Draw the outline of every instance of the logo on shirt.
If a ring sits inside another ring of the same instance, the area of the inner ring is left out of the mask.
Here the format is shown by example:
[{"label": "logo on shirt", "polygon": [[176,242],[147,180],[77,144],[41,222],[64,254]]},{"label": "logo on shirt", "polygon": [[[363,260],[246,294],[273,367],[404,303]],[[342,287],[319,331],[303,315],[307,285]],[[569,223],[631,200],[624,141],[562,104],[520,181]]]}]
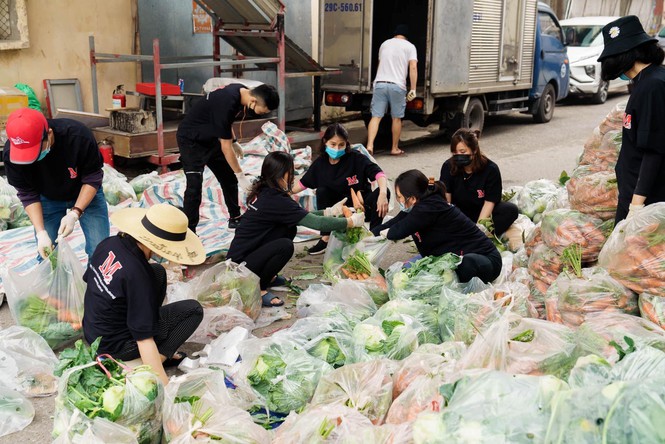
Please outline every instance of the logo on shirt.
[{"label": "logo on shirt", "polygon": [[359,182],[356,174],[354,176],[346,178],[348,185],[348,186],[357,185]]},{"label": "logo on shirt", "polygon": [[118,261],[114,260],[117,259],[115,255],[111,250],[108,255],[103,264],[98,267],[104,281],[107,286],[112,281],[114,273],[123,268],[122,264]]},{"label": "logo on shirt", "polygon": [[76,168],[67,167],[70,174],[70,178],[73,179],[77,178],[78,175],[77,172]]},{"label": "logo on shirt", "polygon": [[484,190],[477,190],[478,197],[479,199],[483,199],[485,196]]},{"label": "logo on shirt", "polygon": [[623,120],[623,127],[627,129],[631,129],[632,125],[632,117],[630,114],[624,113]]},{"label": "logo on shirt", "polygon": [[20,137],[19,137],[10,138],[10,139],[13,145],[29,144],[31,142],[29,142],[25,140]]},{"label": "logo on shirt", "polygon": [[422,243],[422,240],[420,235],[419,232],[415,232],[413,236],[418,240],[418,242]]}]

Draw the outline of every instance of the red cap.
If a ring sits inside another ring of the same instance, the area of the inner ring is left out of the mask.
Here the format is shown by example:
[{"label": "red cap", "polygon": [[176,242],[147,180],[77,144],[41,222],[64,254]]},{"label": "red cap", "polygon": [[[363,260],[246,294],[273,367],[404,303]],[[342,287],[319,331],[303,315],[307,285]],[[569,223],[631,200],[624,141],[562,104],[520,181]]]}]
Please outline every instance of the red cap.
[{"label": "red cap", "polygon": [[6,132],[10,142],[10,161],[15,164],[30,164],[36,161],[41,151],[41,145],[44,139],[47,135],[48,128],[48,124],[43,114],[39,111],[29,108],[22,108],[11,113],[8,118],[6,125]]}]

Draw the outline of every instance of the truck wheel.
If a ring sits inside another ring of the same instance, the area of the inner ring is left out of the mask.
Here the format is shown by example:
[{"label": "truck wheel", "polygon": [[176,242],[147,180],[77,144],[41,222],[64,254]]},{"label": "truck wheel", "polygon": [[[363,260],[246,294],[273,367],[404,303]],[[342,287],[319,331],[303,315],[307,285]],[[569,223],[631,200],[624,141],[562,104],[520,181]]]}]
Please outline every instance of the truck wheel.
[{"label": "truck wheel", "polygon": [[598,91],[591,97],[591,103],[596,104],[601,104],[605,103],[608,97],[609,83],[601,80]]},{"label": "truck wheel", "polygon": [[547,84],[544,89],[542,94],[539,100],[538,105],[536,111],[533,116],[534,121],[537,123],[546,123],[550,121],[553,117],[556,99],[556,96],[554,88],[551,84]]},{"label": "truck wheel", "polygon": [[482,102],[477,98],[472,98],[469,102],[467,109],[463,116],[462,121],[462,128],[474,129],[478,130],[482,132],[484,124],[485,111],[483,107]]}]

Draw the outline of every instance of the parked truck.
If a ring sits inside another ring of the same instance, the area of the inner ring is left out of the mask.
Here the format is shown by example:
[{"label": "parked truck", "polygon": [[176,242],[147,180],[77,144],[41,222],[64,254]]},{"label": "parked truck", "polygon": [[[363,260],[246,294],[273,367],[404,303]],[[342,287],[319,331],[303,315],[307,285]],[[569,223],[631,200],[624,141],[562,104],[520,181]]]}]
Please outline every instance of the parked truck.
[{"label": "parked truck", "polygon": [[[462,127],[483,129],[485,116],[515,112],[530,113],[536,122],[547,122],[552,119],[556,102],[568,94],[569,69],[564,38],[556,15],[546,4],[531,0],[361,0],[349,2],[320,0],[320,62],[324,67],[339,70],[342,74],[323,78],[322,86],[326,106],[344,106],[347,111],[360,111],[368,123],[373,81],[378,65],[378,51],[382,42],[390,38],[397,24],[408,24],[410,31],[409,40],[416,46],[418,54],[417,98],[407,104],[406,118],[421,126],[439,123],[441,128],[453,130]],[[389,132],[389,122],[385,118],[381,128]]]}]

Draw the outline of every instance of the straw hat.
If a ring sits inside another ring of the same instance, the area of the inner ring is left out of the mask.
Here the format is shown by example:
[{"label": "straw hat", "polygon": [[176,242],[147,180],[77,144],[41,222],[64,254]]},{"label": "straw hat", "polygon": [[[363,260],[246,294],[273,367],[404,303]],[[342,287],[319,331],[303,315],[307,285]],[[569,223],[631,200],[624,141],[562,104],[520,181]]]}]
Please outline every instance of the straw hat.
[{"label": "straw hat", "polygon": [[166,204],[156,204],[148,209],[140,208],[128,208],[119,210],[110,216],[111,221],[119,230],[128,234],[160,256],[170,261],[187,265],[195,265],[200,264],[207,258],[201,241],[195,233],[188,229],[188,219],[184,213],[176,207]]}]

